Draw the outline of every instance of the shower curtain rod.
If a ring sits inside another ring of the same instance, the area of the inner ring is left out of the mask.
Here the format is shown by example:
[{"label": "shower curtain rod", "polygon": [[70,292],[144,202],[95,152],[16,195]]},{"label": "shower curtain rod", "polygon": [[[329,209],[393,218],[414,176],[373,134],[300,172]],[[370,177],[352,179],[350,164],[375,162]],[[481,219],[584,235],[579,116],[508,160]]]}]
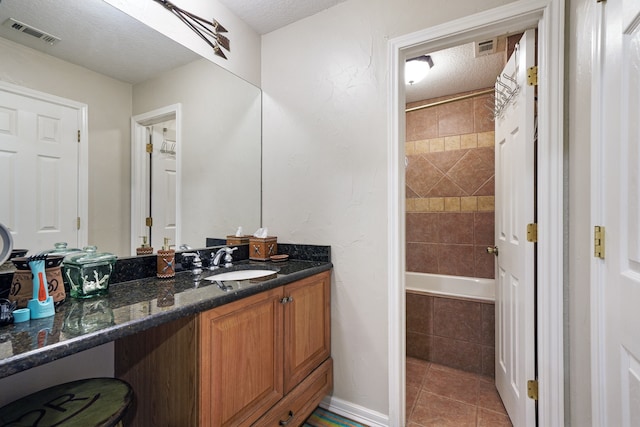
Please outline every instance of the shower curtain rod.
[{"label": "shower curtain rod", "polygon": [[494,93],[495,89],[491,88],[492,89],[488,89],[470,94],[460,96],[419,106],[414,107],[406,109],[405,112],[406,113],[436,106],[446,104],[452,102],[458,101],[475,97],[491,93]]}]

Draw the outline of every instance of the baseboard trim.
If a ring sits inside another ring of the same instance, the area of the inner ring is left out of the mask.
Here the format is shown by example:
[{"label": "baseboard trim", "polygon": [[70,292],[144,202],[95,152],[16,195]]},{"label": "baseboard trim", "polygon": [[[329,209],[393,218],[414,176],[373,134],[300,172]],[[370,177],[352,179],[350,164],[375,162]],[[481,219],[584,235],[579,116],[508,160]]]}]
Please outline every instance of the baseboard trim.
[{"label": "baseboard trim", "polygon": [[326,396],[320,404],[322,408],[364,424],[374,427],[385,427],[389,426],[389,417],[386,415],[335,397]]}]

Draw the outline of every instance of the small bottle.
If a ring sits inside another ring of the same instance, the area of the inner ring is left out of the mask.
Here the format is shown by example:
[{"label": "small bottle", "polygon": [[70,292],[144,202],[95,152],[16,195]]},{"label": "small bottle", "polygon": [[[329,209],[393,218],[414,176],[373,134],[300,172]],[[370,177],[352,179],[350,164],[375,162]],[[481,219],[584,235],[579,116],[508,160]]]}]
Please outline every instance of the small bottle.
[{"label": "small bottle", "polygon": [[175,276],[175,250],[170,247],[169,242],[170,239],[165,237],[164,242],[162,249],[157,251],[157,278],[171,278]]},{"label": "small bottle", "polygon": [[138,236],[142,238],[142,243],[140,247],[136,248],[136,254],[139,255],[149,255],[153,253],[153,249],[147,242],[147,236]]}]

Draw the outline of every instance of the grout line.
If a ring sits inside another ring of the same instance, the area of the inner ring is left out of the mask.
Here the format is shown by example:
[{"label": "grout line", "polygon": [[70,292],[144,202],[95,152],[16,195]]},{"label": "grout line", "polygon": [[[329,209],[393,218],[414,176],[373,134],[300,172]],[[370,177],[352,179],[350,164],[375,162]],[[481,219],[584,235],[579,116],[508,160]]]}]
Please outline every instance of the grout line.
[{"label": "grout line", "polygon": [[[456,370],[455,368],[451,368],[432,362],[427,362],[428,365],[425,371],[423,379],[419,388],[418,393],[412,405],[410,410],[407,410],[407,422],[411,421],[411,417],[419,399],[420,394],[423,392],[432,394],[444,399],[474,407],[475,413],[476,425],[478,422],[480,410],[509,417],[506,411],[496,411],[493,409],[482,406],[479,404],[480,392],[480,388],[479,386],[481,382],[488,382],[486,377],[480,374],[469,373],[462,370],[462,372],[471,376],[475,379],[477,387],[475,387],[476,391],[476,395],[475,404],[455,399],[451,397],[434,392],[425,388],[429,371],[433,368],[437,369],[440,365],[445,368]],[[412,363],[408,358],[406,363]],[[455,371],[451,373],[455,376]]]}]

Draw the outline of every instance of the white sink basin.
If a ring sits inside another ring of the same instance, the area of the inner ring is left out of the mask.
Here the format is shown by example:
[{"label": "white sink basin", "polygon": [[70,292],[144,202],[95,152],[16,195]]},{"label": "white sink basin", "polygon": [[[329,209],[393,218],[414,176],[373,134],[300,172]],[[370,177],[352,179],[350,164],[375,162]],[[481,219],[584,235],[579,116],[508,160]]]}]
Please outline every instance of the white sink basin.
[{"label": "white sink basin", "polygon": [[252,269],[246,270],[240,270],[222,273],[209,276],[204,279],[214,281],[239,281],[244,280],[255,279],[265,277],[270,275],[274,275],[278,272],[272,270]]}]

